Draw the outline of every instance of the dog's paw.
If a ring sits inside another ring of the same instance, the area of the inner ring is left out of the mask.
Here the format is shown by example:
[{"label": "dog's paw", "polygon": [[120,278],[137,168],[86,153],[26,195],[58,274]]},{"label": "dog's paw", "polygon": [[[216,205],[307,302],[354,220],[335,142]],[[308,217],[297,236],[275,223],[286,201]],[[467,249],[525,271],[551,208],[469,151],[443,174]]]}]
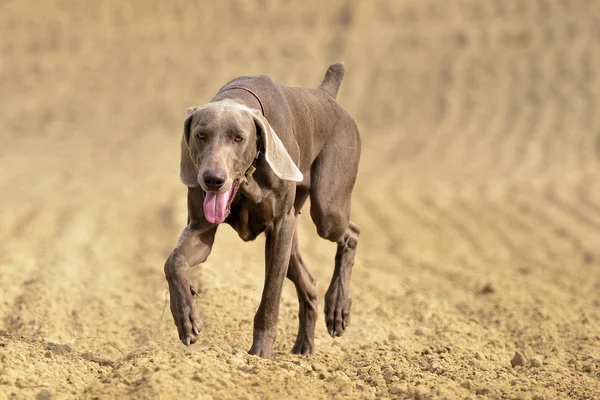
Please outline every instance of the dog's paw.
[{"label": "dog's paw", "polygon": [[185,346],[189,346],[197,341],[199,337],[199,321],[197,317],[195,304],[193,296],[197,294],[191,285],[182,284],[170,286],[170,308],[179,334],[179,338]]},{"label": "dog's paw", "polygon": [[350,310],[352,302],[351,298],[341,289],[340,285],[332,284],[328,290],[325,297],[325,309],[324,309],[327,328],[330,335],[335,338],[343,335],[350,322]]},{"label": "dog's paw", "polygon": [[314,354],[314,340],[310,340],[310,339],[303,336],[298,336],[294,345],[291,351],[292,354],[305,355],[310,355]]},{"label": "dog's paw", "polygon": [[250,355],[254,355],[265,359],[271,359],[272,353],[272,349],[265,346],[257,345],[253,344],[249,352]]},{"label": "dog's paw", "polygon": [[272,355],[272,350],[273,346],[274,338],[273,336],[268,334],[264,331],[259,331],[255,330],[254,335],[253,342],[248,354],[254,355],[266,359],[270,359]]}]

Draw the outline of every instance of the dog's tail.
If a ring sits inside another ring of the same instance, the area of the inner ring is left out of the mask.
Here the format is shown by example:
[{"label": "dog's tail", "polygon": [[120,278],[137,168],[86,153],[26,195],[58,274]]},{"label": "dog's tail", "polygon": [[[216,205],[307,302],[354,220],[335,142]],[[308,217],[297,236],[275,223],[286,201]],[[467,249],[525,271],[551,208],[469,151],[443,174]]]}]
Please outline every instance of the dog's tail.
[{"label": "dog's tail", "polygon": [[323,91],[335,99],[337,95],[339,87],[343,78],[345,69],[344,68],[343,63],[336,63],[331,65],[328,69],[322,82],[318,88]]}]

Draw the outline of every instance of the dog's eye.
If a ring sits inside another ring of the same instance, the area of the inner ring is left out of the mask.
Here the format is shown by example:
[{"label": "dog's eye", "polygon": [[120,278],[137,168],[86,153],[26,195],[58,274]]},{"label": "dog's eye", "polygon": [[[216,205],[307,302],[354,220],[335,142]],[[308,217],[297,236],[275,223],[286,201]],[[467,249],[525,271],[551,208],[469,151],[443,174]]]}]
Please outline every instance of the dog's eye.
[{"label": "dog's eye", "polygon": [[199,132],[195,134],[196,138],[199,140],[205,140],[205,138],[204,134],[203,134]]},{"label": "dog's eye", "polygon": [[244,139],[243,138],[242,136],[236,136],[234,140],[236,141],[234,142],[240,142]]}]

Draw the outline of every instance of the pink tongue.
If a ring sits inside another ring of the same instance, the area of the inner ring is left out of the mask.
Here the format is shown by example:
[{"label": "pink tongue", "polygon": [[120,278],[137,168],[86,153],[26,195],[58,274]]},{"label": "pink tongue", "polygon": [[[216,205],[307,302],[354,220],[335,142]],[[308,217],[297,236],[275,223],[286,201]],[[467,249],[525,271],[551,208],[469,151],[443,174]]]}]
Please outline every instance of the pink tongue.
[{"label": "pink tongue", "polygon": [[226,217],[227,206],[233,187],[230,190],[222,194],[219,194],[211,192],[206,192],[204,203],[204,212],[206,220],[210,223],[223,223]]}]

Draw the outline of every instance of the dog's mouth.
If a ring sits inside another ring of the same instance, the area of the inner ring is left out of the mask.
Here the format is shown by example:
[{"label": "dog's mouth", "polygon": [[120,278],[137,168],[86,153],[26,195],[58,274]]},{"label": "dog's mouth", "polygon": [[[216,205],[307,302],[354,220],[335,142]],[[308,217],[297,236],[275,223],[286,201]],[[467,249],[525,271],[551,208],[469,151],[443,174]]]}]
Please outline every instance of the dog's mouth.
[{"label": "dog's mouth", "polygon": [[223,193],[211,192],[206,192],[204,199],[204,213],[206,220],[210,223],[223,223],[231,211],[231,205],[239,188],[240,179],[235,179],[228,190]]}]

